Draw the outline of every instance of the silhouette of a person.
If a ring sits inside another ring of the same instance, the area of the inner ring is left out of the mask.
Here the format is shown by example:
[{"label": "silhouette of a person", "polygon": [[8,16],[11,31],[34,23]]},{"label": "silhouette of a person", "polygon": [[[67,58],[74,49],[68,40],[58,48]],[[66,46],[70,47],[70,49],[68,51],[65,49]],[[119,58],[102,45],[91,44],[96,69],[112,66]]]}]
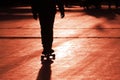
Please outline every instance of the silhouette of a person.
[{"label": "silhouette of a person", "polygon": [[62,1],[60,0],[31,0],[31,6],[33,17],[36,21],[38,17],[39,19],[39,20],[41,28],[41,34],[42,42],[43,50],[42,54],[48,54],[54,52],[53,48],[52,50],[53,36],[53,30],[55,15],[57,11],[57,7],[59,9],[61,18],[63,18],[65,16],[64,11],[65,11],[64,9],[64,5]]}]

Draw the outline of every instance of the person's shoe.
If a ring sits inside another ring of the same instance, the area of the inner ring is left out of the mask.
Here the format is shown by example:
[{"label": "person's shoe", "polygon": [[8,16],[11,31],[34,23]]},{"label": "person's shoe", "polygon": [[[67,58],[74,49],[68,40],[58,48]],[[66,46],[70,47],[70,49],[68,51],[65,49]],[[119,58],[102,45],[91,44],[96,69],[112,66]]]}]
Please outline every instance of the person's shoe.
[{"label": "person's shoe", "polygon": [[55,51],[52,49],[51,48],[50,53],[53,53]]}]

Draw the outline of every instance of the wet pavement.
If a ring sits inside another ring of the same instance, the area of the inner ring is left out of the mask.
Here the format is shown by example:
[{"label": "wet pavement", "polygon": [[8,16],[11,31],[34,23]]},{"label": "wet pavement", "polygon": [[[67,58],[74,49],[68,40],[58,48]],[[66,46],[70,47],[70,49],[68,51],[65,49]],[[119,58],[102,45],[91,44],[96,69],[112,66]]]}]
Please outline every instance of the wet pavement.
[{"label": "wet pavement", "polygon": [[54,38],[53,49],[55,50],[56,58],[53,62],[54,63],[49,63],[49,62],[41,64],[40,57],[42,50],[40,31],[39,23],[38,19],[36,22],[32,17],[30,7],[12,7],[8,9],[1,9],[0,16],[0,80],[120,80],[120,45],[120,11],[118,10],[113,9],[109,10],[105,8],[101,10],[92,10],[84,11],[82,7],[81,9],[79,6],[74,6],[70,8],[65,8],[65,14],[66,14],[65,18],[61,19],[60,16],[59,12],[57,12],[54,27]]}]

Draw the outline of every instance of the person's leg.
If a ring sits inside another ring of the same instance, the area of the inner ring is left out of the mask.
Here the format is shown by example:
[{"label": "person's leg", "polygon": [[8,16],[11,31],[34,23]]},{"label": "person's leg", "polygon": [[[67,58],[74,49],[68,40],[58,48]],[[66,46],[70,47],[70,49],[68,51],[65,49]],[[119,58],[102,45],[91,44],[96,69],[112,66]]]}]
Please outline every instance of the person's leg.
[{"label": "person's leg", "polygon": [[53,52],[52,48],[53,38],[53,27],[55,15],[40,15],[40,19],[39,17],[40,21],[41,31],[42,42],[43,48],[43,54],[47,54],[48,52],[48,54]]}]

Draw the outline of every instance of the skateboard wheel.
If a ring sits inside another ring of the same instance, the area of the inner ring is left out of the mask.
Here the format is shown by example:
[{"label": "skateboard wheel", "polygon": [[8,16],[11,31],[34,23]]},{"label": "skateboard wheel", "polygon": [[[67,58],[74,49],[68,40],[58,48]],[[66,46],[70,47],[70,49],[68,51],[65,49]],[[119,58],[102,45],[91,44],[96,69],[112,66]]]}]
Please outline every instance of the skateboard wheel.
[{"label": "skateboard wheel", "polygon": [[55,59],[55,53],[53,56],[53,59]]},{"label": "skateboard wheel", "polygon": [[45,60],[44,59],[44,56],[41,56],[41,61]]}]

